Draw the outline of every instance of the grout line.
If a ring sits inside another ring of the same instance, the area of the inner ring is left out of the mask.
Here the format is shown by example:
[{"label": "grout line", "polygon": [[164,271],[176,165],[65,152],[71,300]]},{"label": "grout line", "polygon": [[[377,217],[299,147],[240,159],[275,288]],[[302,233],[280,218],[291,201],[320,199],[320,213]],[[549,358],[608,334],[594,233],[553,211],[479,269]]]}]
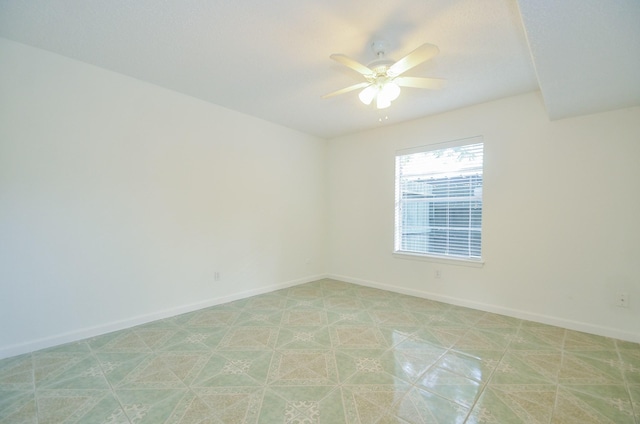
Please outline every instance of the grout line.
[{"label": "grout line", "polygon": [[34,399],[36,414],[36,422],[39,423],[40,419],[40,410],[38,398],[36,390],[35,364],[35,360],[33,352],[28,353],[31,364],[32,387],[33,399]]},{"label": "grout line", "polygon": [[106,376],[106,373],[101,362],[98,358],[95,351],[89,343],[86,340],[85,342],[88,348],[92,357],[98,364],[100,368],[104,378],[106,382],[109,387],[111,394],[116,401],[120,407],[124,416],[127,420],[129,424],[131,424],[131,422],[120,399],[117,395],[112,384]]},{"label": "grout line", "polygon": [[556,413],[558,402],[560,385],[560,381],[559,377],[563,367],[565,359],[565,348],[567,335],[567,331],[565,328],[563,337],[562,344],[560,351],[561,357],[560,361],[560,365],[556,379],[556,391],[554,399],[554,403],[551,415],[549,419],[549,424],[553,423],[553,418]]},{"label": "grout line", "polygon": [[[631,389],[629,381],[626,375],[626,370],[627,364],[623,358],[620,351],[619,340],[614,339],[614,343],[616,348],[616,350],[621,368],[621,372],[627,396],[630,403],[631,411],[633,417],[636,423],[636,424],[640,424],[638,420],[640,420],[640,416],[636,416],[636,409],[634,406],[633,399],[631,395]],[[640,414],[640,411],[637,412]]]},{"label": "grout line", "polygon": [[[465,424],[470,417],[478,402],[481,396],[484,394],[485,390],[491,381],[493,376],[503,360],[508,351],[514,337],[509,337],[509,340],[497,363],[496,367],[494,367],[486,381],[482,386],[480,392],[474,401],[472,406],[471,406],[467,415],[464,420]],[[519,322],[517,331],[515,333],[516,337],[520,332],[521,328],[522,328],[523,320],[520,320]]]}]

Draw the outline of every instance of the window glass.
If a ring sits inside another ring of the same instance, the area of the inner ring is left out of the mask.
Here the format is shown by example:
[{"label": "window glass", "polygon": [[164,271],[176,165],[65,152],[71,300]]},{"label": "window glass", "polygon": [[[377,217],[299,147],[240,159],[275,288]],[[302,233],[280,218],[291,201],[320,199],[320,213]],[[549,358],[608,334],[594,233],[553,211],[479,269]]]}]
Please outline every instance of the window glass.
[{"label": "window glass", "polygon": [[481,260],[482,220],[483,156],[483,144],[477,136],[464,143],[460,142],[423,148],[405,153],[400,152],[396,156],[396,175],[395,252],[405,253],[475,260]]}]

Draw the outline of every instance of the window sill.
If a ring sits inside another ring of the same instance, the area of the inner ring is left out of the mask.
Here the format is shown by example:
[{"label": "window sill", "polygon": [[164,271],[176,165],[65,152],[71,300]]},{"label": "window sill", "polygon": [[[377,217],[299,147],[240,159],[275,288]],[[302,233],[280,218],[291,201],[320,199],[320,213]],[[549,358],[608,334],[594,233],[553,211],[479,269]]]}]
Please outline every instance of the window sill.
[{"label": "window sill", "polygon": [[484,267],[484,261],[481,259],[478,260],[448,257],[430,255],[406,252],[401,252],[397,251],[392,254],[395,258],[407,260],[417,260],[437,263],[480,268]]}]

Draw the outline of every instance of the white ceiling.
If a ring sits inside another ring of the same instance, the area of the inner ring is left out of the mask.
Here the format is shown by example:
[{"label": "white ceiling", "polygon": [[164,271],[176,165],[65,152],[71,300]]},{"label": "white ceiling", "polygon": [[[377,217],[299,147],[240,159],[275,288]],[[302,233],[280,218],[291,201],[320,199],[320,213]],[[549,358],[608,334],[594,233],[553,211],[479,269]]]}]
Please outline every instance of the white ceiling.
[{"label": "white ceiling", "polygon": [[[550,117],[554,119],[640,104],[640,0],[346,0],[93,0],[0,0],[0,36],[53,52],[165,87],[232,109],[317,136],[328,138],[540,89]],[[329,59],[330,53],[343,53],[365,64],[374,59],[369,43],[380,38],[390,45],[388,57],[398,59],[425,42],[437,45],[442,51],[436,58],[405,73],[409,76],[441,77],[447,79],[447,88],[437,91],[406,88],[388,110],[377,111],[360,103],[355,92],[323,100],[322,95],[361,81],[357,73]]]}]

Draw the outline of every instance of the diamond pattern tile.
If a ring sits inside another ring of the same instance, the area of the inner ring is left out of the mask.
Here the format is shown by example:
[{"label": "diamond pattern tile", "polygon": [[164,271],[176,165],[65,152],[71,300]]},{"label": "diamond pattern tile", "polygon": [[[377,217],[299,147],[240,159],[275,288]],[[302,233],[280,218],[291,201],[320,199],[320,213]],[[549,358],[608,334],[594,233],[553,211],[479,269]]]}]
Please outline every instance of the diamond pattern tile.
[{"label": "diamond pattern tile", "polygon": [[185,424],[268,424],[499,423],[616,423],[640,424],[640,345],[371,288],[326,279],[209,308],[128,329],[0,361],[0,424],[16,423]]}]

